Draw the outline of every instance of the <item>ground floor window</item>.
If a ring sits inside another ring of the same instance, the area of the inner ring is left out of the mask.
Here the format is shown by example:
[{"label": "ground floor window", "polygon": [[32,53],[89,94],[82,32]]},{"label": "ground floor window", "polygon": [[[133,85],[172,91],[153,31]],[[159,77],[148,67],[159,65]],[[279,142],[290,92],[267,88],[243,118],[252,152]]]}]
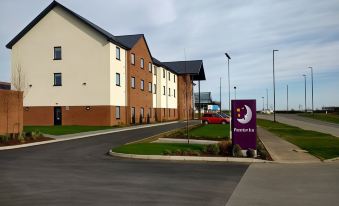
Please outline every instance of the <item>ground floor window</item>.
[{"label": "ground floor window", "polygon": [[120,106],[116,106],[116,111],[115,109],[116,113],[115,111],[115,117],[116,119],[120,119]]}]

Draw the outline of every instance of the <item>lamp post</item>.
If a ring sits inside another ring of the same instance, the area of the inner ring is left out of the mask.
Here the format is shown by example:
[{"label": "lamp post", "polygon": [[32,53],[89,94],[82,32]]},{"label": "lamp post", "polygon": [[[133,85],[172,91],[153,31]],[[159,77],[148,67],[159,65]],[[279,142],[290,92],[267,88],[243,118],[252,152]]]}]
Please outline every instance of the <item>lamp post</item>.
[{"label": "lamp post", "polygon": [[301,75],[304,77],[305,91],[305,101],[304,99],[305,103],[305,112],[307,112],[306,98],[306,91],[307,93],[306,86],[306,75],[305,74]]},{"label": "lamp post", "polygon": [[273,88],[274,102],[274,106],[273,108],[274,112],[273,110],[274,116],[274,122],[276,122],[276,116],[275,112],[276,114],[275,107],[275,52],[279,51],[280,50],[275,50],[274,48],[273,53]]},{"label": "lamp post", "polygon": [[268,112],[268,89],[266,87],[266,108]]},{"label": "lamp post", "polygon": [[220,108],[220,114],[222,112],[221,105],[221,100],[222,102],[221,95],[221,76],[220,78],[220,93],[219,91],[220,99],[220,106],[219,110]]},{"label": "lamp post", "polygon": [[313,67],[309,67],[311,70],[311,76],[312,90],[312,114],[314,114],[314,106],[313,91]]},{"label": "lamp post", "polygon": [[289,85],[286,85],[287,93],[287,111],[286,109],[287,113],[289,109],[288,103],[289,105],[289,95],[288,91],[289,93],[288,86]]},{"label": "lamp post", "polygon": [[236,101],[236,88],[238,87],[234,86],[234,95]]},{"label": "lamp post", "polygon": [[228,62],[228,84],[229,100],[229,112],[230,122],[229,126],[230,124],[230,130],[229,128],[230,134],[229,133],[230,139],[232,139],[232,135],[231,126],[232,122],[231,124],[231,104],[230,89],[230,74],[229,61],[231,58],[228,53],[225,53],[226,56],[228,61],[227,64]]},{"label": "lamp post", "polygon": [[265,107],[264,109],[264,97],[262,95],[263,105],[262,111],[264,111]]}]

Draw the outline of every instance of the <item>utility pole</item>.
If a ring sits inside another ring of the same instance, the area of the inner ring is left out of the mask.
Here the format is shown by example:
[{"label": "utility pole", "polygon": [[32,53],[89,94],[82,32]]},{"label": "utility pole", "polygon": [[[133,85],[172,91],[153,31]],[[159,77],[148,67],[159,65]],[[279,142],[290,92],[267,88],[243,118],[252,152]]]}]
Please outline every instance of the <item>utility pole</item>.
[{"label": "utility pole", "polygon": [[268,110],[268,89],[266,87],[266,102],[267,100],[266,106],[267,112]]},{"label": "utility pole", "polygon": [[234,88],[234,95],[236,101],[236,91],[237,87],[235,85]]},{"label": "utility pole", "polygon": [[263,97],[262,95],[263,105],[262,111],[264,111],[264,95]]},{"label": "utility pole", "polygon": [[311,70],[311,75],[312,89],[312,114],[314,114],[314,105],[313,90],[313,67],[309,67]]},{"label": "utility pole", "polygon": [[306,76],[307,75],[303,74],[305,86],[305,109],[304,107],[305,111],[306,113],[307,111],[306,98]]},{"label": "utility pole", "polygon": [[288,103],[289,99],[288,91],[289,93],[288,88],[288,84],[286,88],[287,88],[287,110],[286,110],[288,113],[289,109],[289,105],[288,107],[289,101]]},{"label": "utility pole", "polygon": [[222,105],[221,100],[222,102],[221,95],[221,76],[220,78],[220,88],[218,89],[220,89],[219,93],[220,97],[220,114],[222,112],[221,103]]},{"label": "utility pole", "polygon": [[273,113],[274,111],[274,122],[276,122],[276,117],[275,102],[275,54],[274,56],[275,52],[276,52],[280,50],[275,50],[274,48],[273,53],[273,86],[274,102],[274,106],[273,111],[274,109]]}]

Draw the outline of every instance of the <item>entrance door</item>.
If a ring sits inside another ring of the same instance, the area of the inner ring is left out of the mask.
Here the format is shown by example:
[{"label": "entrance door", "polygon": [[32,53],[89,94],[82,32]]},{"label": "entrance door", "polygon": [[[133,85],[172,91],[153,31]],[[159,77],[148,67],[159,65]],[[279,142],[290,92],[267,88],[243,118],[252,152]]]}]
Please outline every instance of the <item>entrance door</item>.
[{"label": "entrance door", "polygon": [[62,111],[61,107],[54,107],[54,125],[62,125]]}]

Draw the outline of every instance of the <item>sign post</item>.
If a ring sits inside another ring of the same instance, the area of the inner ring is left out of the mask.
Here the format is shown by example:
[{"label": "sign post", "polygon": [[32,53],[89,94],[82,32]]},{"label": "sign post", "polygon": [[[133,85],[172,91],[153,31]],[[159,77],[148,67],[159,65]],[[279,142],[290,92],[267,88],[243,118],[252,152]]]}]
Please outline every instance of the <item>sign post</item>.
[{"label": "sign post", "polygon": [[233,146],[237,144],[243,149],[241,150],[246,150],[251,149],[256,150],[256,135],[257,131],[256,124],[256,100],[232,100],[231,104],[232,106],[231,112],[232,110],[231,118],[232,128],[231,126],[232,134],[232,138]]}]

